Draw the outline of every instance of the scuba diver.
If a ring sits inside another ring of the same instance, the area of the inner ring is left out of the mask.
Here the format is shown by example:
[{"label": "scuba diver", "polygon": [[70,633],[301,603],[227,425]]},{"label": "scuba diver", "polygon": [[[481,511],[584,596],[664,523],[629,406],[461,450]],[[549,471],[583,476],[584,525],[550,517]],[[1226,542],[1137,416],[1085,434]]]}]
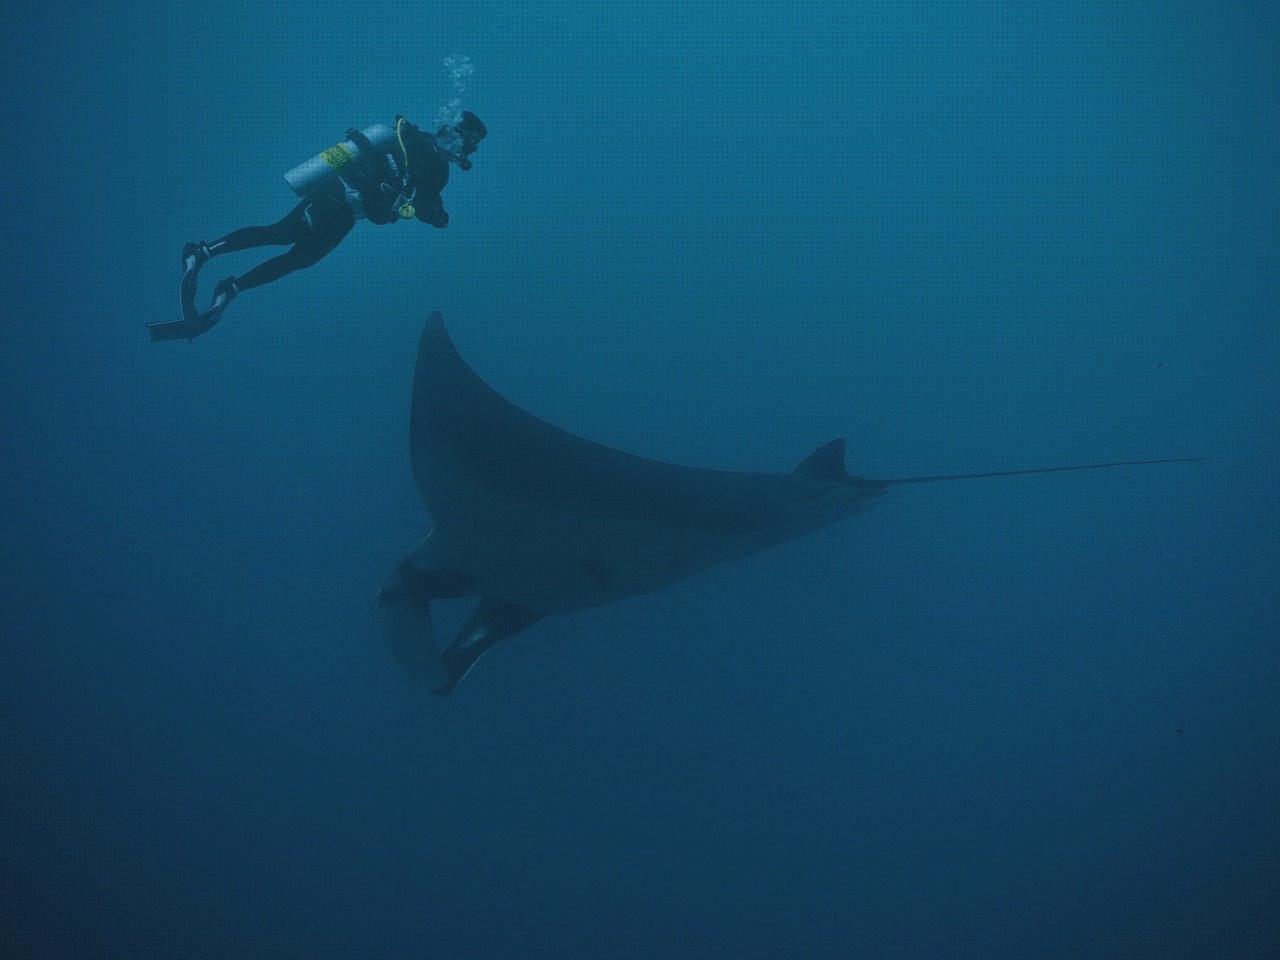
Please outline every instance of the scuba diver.
[{"label": "scuba diver", "polygon": [[[439,194],[448,182],[450,162],[464,171],[471,169],[470,156],[488,132],[476,114],[463,110],[459,121],[441,126],[434,134],[423,132],[404,117],[397,116],[394,127],[383,124],[347,131],[345,140],[287,172],[284,177],[301,201],[274,225],[244,227],[212,242],[187,243],[183,246],[180,291],[181,319],[148,324],[152,341],[190,340],[214,327],[230,302],[242,291],[265,284],[319,261],[337,246],[360,218],[382,225],[412,218],[442,229],[450,220]],[[290,250],[264,262],[238,277],[229,276],[215,286],[211,307],[200,312],[194,305],[199,271],[212,257],[267,245],[291,246]]]}]

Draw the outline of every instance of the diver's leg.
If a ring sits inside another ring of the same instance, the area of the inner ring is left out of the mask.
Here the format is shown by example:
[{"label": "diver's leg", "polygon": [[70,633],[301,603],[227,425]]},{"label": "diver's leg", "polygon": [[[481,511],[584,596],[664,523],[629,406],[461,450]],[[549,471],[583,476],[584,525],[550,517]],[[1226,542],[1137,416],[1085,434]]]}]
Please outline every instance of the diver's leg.
[{"label": "diver's leg", "polygon": [[313,265],[334,249],[354,226],[354,213],[345,199],[331,195],[320,195],[307,202],[293,229],[295,238],[292,249],[259,265],[235,280],[235,286],[242,290],[264,285],[297,270]]},{"label": "diver's leg", "polygon": [[[190,339],[209,330],[221,317],[226,307],[240,291],[267,283],[320,260],[341,241],[354,225],[354,211],[337,190],[327,190],[303,201],[278,222],[270,226],[242,228],[211,244],[189,244],[184,247],[184,271],[181,288],[182,320],[148,324],[152,340]],[[212,306],[203,312],[195,308],[195,278],[201,266],[212,256],[260,245],[294,243],[293,249],[258,266],[240,278],[227,277],[216,286]]]},{"label": "diver's leg", "polygon": [[211,243],[191,242],[185,244],[182,251],[183,271],[180,284],[180,309],[183,322],[198,325],[200,313],[195,304],[198,276],[201,268],[214,256],[265,245],[286,245],[296,243],[306,236],[305,211],[308,201],[304,200],[297,204],[283,217],[274,224],[241,228]]},{"label": "diver's leg", "polygon": [[253,248],[272,245],[279,246],[289,245],[296,242],[296,234],[285,219],[274,224],[240,228],[214,241],[202,245],[206,254],[206,258]]},{"label": "diver's leg", "polygon": [[324,257],[333,248],[325,248],[309,243],[300,243],[285,253],[270,259],[234,279],[235,286],[241,291],[264,285],[295,271],[312,265]]},{"label": "diver's leg", "polygon": [[[315,250],[304,236],[303,241],[285,254],[268,261],[242,278],[228,277],[216,284],[211,305],[202,311],[195,306],[196,280],[200,267],[209,259],[207,244],[201,253],[194,252],[190,243],[184,250],[184,269],[180,293],[181,320],[148,324],[152,341],[183,339],[190,340],[212,328],[221,318],[226,308],[240,291],[250,286],[257,286],[315,262],[326,253],[328,249]],[[236,233],[245,234],[249,231],[268,228],[247,228]]]},{"label": "diver's leg", "polygon": [[296,204],[284,217],[272,224],[240,228],[210,243],[200,244],[206,260],[211,257],[261,246],[283,246],[297,243],[307,234],[306,211],[310,201],[305,199]]}]

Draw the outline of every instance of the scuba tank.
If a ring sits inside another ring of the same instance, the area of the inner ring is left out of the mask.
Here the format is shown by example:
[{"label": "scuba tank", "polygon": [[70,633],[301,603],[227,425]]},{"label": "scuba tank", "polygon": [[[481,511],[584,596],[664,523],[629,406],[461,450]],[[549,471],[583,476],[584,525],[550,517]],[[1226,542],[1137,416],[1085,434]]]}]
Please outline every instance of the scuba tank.
[{"label": "scuba tank", "polygon": [[[332,146],[288,171],[283,176],[295,194],[305,196],[326,180],[348,171],[368,158],[365,150],[353,140],[347,139]],[[388,124],[374,124],[360,131],[374,149],[374,155],[392,152],[398,140],[397,130]]]}]

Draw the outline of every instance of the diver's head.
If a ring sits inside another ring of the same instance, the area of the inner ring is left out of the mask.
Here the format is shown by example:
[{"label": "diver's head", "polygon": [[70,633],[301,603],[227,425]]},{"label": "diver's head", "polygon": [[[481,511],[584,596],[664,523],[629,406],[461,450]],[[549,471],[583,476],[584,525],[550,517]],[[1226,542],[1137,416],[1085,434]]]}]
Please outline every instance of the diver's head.
[{"label": "diver's head", "polygon": [[436,136],[437,142],[448,156],[454,162],[463,170],[469,170],[472,164],[468,157],[474,153],[479,143],[487,134],[487,129],[478,116],[469,111],[463,111],[459,120],[454,123],[440,127]]}]

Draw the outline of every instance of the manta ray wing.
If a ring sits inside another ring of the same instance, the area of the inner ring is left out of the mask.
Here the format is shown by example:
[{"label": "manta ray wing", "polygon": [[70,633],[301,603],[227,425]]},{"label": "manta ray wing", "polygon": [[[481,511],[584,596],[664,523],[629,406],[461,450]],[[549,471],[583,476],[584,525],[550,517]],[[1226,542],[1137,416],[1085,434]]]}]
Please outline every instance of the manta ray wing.
[{"label": "manta ray wing", "polygon": [[450,514],[471,504],[476,498],[459,494],[459,486],[494,492],[550,509],[589,510],[595,513],[668,528],[722,534],[740,533],[767,519],[769,512],[788,499],[795,486],[786,475],[740,473],[687,467],[643,458],[570,434],[516,407],[487,385],[459,355],[438,312],[429,318],[420,340],[411,406],[410,447],[414,475],[424,501],[440,523],[448,525]]}]

